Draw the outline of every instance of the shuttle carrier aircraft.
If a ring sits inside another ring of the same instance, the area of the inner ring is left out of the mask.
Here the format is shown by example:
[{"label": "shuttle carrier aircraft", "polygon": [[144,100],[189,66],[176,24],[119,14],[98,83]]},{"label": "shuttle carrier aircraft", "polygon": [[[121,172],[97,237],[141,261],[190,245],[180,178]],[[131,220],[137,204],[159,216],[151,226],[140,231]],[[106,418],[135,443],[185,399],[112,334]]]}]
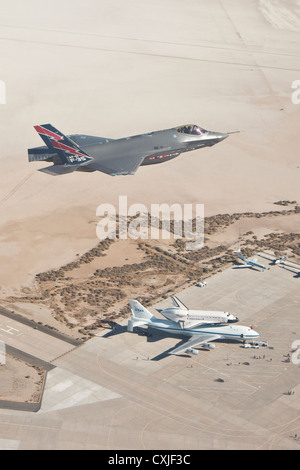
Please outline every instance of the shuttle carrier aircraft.
[{"label": "shuttle carrier aircraft", "polygon": [[132,318],[128,320],[127,330],[132,332],[135,326],[139,326],[146,325],[151,328],[162,331],[171,335],[178,335],[186,337],[186,342],[171,350],[168,354],[173,354],[177,355],[185,352],[193,354],[199,354],[195,347],[200,346],[206,348],[212,349],[215,347],[210,342],[219,339],[232,340],[245,342],[247,340],[254,340],[258,338],[259,334],[249,327],[230,324],[218,324],[208,323],[186,328],[179,325],[179,323],[171,320],[158,319],[153,315],[136,300],[130,300]]}]

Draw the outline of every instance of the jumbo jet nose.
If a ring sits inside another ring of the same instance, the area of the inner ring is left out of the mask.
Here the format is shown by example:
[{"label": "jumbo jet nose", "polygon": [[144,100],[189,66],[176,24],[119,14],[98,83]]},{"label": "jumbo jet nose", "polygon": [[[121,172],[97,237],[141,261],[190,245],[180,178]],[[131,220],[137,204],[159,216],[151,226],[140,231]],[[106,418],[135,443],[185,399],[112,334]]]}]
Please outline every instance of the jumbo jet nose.
[{"label": "jumbo jet nose", "polygon": [[250,336],[255,337],[259,337],[260,335],[260,334],[251,328],[251,331]]}]

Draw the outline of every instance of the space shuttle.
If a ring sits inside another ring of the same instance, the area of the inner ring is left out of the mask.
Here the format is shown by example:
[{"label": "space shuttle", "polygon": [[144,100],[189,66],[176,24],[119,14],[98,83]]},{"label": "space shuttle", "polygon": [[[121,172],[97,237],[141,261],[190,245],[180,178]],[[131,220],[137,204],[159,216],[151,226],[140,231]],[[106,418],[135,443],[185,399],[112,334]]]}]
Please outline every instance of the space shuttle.
[{"label": "space shuttle", "polygon": [[227,312],[217,311],[189,310],[176,296],[171,296],[173,306],[159,312],[167,319],[177,323],[183,328],[189,325],[197,326],[195,325],[216,324],[233,323],[238,321],[238,318],[231,314]]}]

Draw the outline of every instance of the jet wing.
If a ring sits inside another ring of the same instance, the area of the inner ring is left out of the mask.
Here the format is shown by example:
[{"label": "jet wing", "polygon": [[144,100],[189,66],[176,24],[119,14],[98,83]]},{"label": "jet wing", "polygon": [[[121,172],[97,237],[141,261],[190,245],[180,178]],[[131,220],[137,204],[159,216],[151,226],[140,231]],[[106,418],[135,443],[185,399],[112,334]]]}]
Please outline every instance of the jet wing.
[{"label": "jet wing", "polygon": [[71,140],[81,147],[84,147],[89,145],[105,143],[114,139],[108,138],[95,136],[80,134],[73,134],[68,136]]},{"label": "jet wing", "polygon": [[140,153],[135,155],[131,153],[132,154],[106,158],[100,161],[95,160],[90,167],[95,170],[103,172],[112,176],[117,175],[133,175],[137,170],[143,161],[145,157],[149,155],[149,153]]},{"label": "jet wing", "polygon": [[188,349],[196,347],[201,345],[201,344],[210,342],[220,338],[222,336],[216,334],[212,335],[213,334],[207,334],[203,333],[203,334],[194,335],[187,341],[183,344],[176,348],[171,351],[170,354],[174,354],[175,355],[186,352]]},{"label": "jet wing", "polygon": [[251,264],[241,264],[237,266],[232,267],[234,268],[232,269],[246,268],[253,267],[253,265]]}]

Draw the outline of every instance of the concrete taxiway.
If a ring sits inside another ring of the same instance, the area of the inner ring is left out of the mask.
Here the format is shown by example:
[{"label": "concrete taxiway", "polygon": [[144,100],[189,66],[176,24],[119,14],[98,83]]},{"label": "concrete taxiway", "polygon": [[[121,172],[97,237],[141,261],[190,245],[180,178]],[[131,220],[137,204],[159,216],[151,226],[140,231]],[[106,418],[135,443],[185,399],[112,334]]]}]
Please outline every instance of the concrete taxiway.
[{"label": "concrete taxiway", "polygon": [[[174,338],[149,337],[126,332],[126,322],[109,335],[105,331],[80,346],[74,347],[55,360],[55,351],[47,356],[54,368],[48,371],[41,408],[37,413],[13,410],[0,410],[0,447],[26,449],[283,449],[299,449],[300,443],[297,437],[300,433],[300,372],[297,355],[292,353],[292,343],[300,339],[299,310],[300,305],[299,280],[286,270],[266,264],[270,269],[263,272],[250,269],[238,270],[230,268],[211,277],[204,288],[193,286],[177,295],[190,307],[225,309],[238,316],[241,324],[252,325],[261,335],[260,339],[268,341],[268,347],[244,349],[239,343],[217,343],[213,351],[200,351],[198,356],[164,356],[164,352],[179,342]],[[32,329],[23,332],[23,344],[29,344],[37,332]],[[151,308],[152,312],[170,303],[169,299]]]}]

